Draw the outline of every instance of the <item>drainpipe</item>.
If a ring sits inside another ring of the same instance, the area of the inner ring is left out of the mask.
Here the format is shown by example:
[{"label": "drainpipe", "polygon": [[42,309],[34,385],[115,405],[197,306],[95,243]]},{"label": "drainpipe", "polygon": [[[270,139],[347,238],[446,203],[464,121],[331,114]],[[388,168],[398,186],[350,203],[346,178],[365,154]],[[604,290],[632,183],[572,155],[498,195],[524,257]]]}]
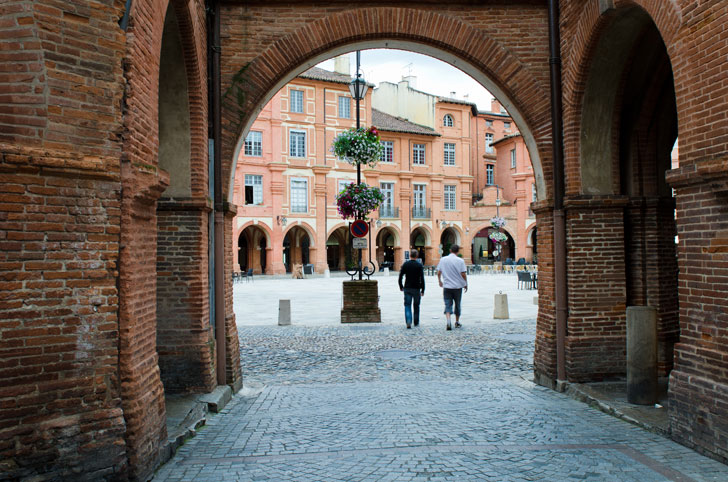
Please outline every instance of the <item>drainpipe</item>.
[{"label": "drainpipe", "polygon": [[563,136],[562,97],[560,42],[559,19],[559,0],[548,0],[549,39],[549,56],[551,96],[552,141],[553,155],[553,189],[554,206],[553,210],[554,248],[554,264],[556,319],[557,367],[557,381],[566,381],[565,358],[565,345],[567,321],[567,308],[568,304],[567,281],[565,212],[563,207],[564,191],[564,159]]},{"label": "drainpipe", "polygon": [[213,144],[214,182],[214,191],[213,195],[214,209],[214,312],[216,350],[216,369],[218,385],[226,385],[226,362],[225,312],[224,299],[225,295],[224,278],[224,205],[222,191],[221,134],[221,100],[220,57],[220,9],[219,0],[208,0],[208,15],[212,17],[208,26],[211,30],[211,35],[208,35],[208,60],[211,64],[210,73],[211,114],[210,118]]}]

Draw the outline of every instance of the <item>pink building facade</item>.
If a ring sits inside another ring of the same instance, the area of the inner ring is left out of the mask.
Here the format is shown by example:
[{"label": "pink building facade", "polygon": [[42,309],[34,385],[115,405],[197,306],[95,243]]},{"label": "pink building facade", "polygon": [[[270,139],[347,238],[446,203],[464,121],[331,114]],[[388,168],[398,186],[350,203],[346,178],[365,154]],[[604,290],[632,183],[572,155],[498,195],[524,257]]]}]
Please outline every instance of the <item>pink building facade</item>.
[{"label": "pink building facade", "polygon": [[[452,243],[462,245],[461,253],[468,263],[488,263],[492,256],[481,256],[483,239],[476,239],[478,233],[487,233],[490,219],[499,208],[508,220],[507,232],[515,240],[510,254],[527,254],[528,213],[533,177],[528,156],[522,141],[518,148],[518,167],[514,170],[504,167],[498,142],[516,129],[510,118],[502,112],[479,114],[472,103],[455,99],[434,98],[434,127],[426,126],[372,108],[372,88],[360,105],[361,126],[377,126],[385,147],[383,159],[376,167],[362,169],[362,181],[383,189],[386,200],[381,209],[371,214],[372,249],[363,253],[364,262],[370,260],[377,266],[398,269],[413,248],[418,250],[426,265],[435,265]],[[284,274],[297,265],[312,265],[315,272],[342,270],[354,261],[347,221],[342,220],[336,211],[335,197],[346,183],[356,182],[356,169],[349,164],[336,158],[330,150],[334,137],[344,130],[355,126],[355,104],[348,91],[349,75],[312,68],[280,90],[263,109],[251,128],[237,162],[233,201],[238,207],[233,236],[235,270],[262,274]],[[500,185],[501,208],[496,207],[492,184]],[[472,201],[481,195],[483,199],[474,205]],[[521,137],[512,137],[515,146]]]}]

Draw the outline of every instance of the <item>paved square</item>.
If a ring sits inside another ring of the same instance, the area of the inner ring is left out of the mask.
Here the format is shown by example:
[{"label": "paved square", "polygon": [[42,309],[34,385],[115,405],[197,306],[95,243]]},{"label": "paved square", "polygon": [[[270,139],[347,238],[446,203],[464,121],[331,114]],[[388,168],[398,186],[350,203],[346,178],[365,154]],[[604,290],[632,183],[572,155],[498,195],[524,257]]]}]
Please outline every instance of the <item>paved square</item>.
[{"label": "paved square", "polygon": [[[371,325],[339,325],[337,301],[319,299],[324,292],[332,292],[343,279],[303,280],[313,286],[306,300],[289,290],[292,301],[306,314],[287,327],[277,327],[271,316],[272,290],[287,290],[289,280],[261,280],[236,286],[236,312],[243,313],[240,301],[254,300],[260,323],[241,319],[239,329],[246,387],[221,413],[208,419],[208,425],[178,451],[174,458],[157,472],[155,480],[174,481],[482,481],[580,480],[603,481],[728,481],[728,467],[661,437],[612,417],[531,382],[535,315],[520,320],[492,321],[492,294],[510,281],[506,276],[482,276],[482,281],[471,280],[471,292],[466,296],[462,329],[445,332],[438,290],[430,277],[428,314],[418,329],[404,330],[400,293],[386,278],[380,287],[383,324]],[[512,294],[523,298],[516,310],[532,310],[533,291]]]}]

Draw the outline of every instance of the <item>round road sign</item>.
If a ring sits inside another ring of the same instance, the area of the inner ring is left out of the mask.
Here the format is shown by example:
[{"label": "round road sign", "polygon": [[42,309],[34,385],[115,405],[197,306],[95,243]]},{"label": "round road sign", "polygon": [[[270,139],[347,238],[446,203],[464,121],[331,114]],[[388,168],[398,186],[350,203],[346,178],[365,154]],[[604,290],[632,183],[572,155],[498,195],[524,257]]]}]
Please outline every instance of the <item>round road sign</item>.
[{"label": "round road sign", "polygon": [[362,220],[356,220],[351,224],[350,229],[351,234],[355,237],[359,238],[363,237],[367,235],[369,231],[369,227],[368,223]]}]

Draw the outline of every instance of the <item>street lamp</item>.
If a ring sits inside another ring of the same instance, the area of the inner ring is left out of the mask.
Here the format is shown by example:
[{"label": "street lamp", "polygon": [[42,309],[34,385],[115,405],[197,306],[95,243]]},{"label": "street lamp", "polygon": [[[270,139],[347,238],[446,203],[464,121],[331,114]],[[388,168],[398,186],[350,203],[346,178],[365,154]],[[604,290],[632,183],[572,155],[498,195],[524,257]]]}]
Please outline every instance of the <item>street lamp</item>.
[{"label": "street lamp", "polygon": [[[360,66],[360,51],[356,50],[356,78],[351,81],[349,88],[351,95],[355,100],[356,116],[356,128],[360,129],[360,101],[365,98],[368,88],[367,83],[363,77]],[[358,249],[358,268],[359,280],[363,280],[362,259],[362,250]],[[361,185],[361,168],[359,163],[357,163],[357,185]],[[362,219],[361,215],[359,212],[356,219]]]}]

